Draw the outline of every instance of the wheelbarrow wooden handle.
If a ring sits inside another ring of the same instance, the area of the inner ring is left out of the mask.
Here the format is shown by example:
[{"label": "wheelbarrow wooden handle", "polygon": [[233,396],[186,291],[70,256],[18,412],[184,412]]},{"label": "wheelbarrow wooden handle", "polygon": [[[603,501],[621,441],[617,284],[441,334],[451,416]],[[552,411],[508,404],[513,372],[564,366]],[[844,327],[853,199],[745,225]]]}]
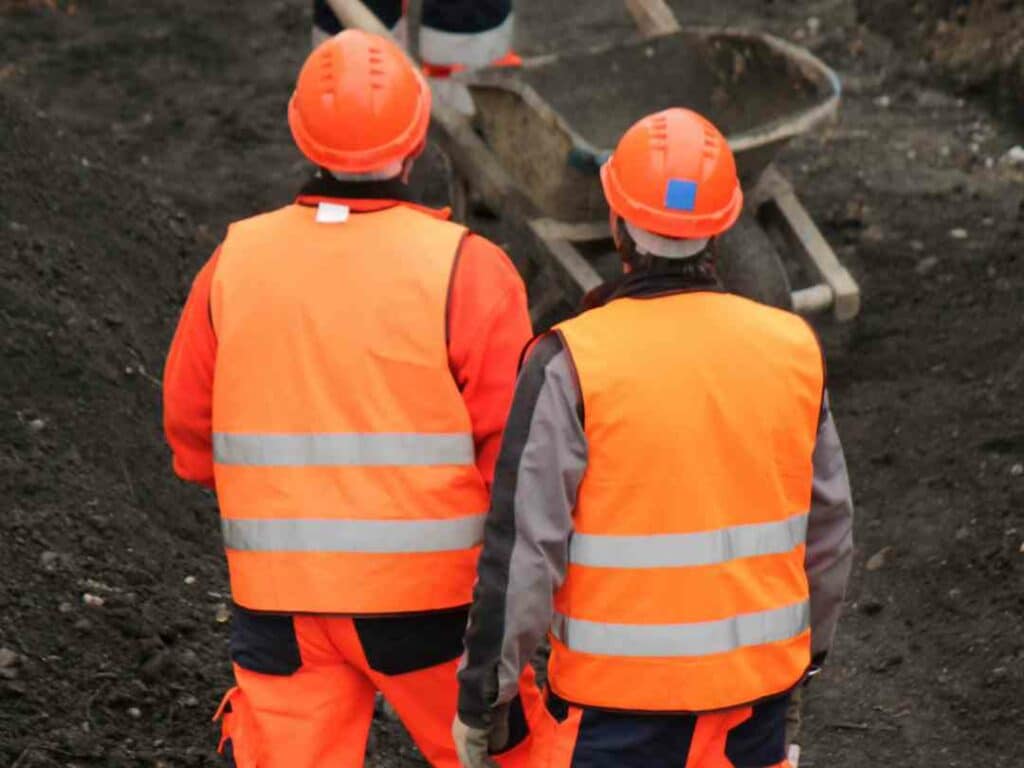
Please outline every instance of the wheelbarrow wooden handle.
[{"label": "wheelbarrow wooden handle", "polygon": [[[442,135],[442,144],[449,155],[457,172],[467,180],[484,203],[493,211],[517,214],[524,217],[536,215],[536,209],[514,183],[508,174],[474,130],[466,117],[436,97],[432,103],[432,120]],[[393,35],[365,5],[361,0],[326,0],[344,27],[361,29],[393,40]]]},{"label": "wheelbarrow wooden handle", "polygon": [[633,17],[642,35],[649,37],[673,33],[679,31],[681,27],[672,11],[664,0],[624,0],[627,9]]}]

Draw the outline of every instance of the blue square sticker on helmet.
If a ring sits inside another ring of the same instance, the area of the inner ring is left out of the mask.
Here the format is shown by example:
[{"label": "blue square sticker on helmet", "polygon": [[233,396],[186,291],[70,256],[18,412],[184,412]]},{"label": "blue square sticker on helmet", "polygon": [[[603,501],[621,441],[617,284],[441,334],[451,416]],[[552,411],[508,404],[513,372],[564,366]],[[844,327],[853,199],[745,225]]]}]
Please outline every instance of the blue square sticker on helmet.
[{"label": "blue square sticker on helmet", "polygon": [[665,196],[665,205],[666,209],[689,212],[696,208],[697,182],[672,178],[668,183]]}]

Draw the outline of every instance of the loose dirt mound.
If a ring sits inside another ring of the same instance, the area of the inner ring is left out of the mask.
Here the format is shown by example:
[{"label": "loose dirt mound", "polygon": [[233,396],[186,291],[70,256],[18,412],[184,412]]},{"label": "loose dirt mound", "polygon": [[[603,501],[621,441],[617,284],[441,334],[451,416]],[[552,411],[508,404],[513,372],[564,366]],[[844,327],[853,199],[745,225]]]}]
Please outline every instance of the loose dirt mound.
[{"label": "loose dirt mound", "polygon": [[4,253],[0,291],[3,362],[0,367],[0,478],[4,507],[0,520],[0,645],[22,656],[0,671],[0,764],[34,765],[90,756],[103,765],[125,765],[129,755],[179,764],[194,737],[197,708],[208,709],[224,685],[222,627],[215,621],[221,580],[213,507],[201,495],[188,492],[170,477],[158,420],[162,355],[189,278],[196,243],[189,217],[114,170],[102,149],[81,140],[14,97],[0,91],[0,145],[2,149],[0,219]]},{"label": "loose dirt mound", "polygon": [[927,0],[910,4],[902,0],[860,0],[859,9],[865,21],[881,32],[908,46],[929,66],[943,75],[963,93],[982,93],[1006,111],[1015,111],[1018,119],[1024,120],[1024,3],[1001,0]]}]

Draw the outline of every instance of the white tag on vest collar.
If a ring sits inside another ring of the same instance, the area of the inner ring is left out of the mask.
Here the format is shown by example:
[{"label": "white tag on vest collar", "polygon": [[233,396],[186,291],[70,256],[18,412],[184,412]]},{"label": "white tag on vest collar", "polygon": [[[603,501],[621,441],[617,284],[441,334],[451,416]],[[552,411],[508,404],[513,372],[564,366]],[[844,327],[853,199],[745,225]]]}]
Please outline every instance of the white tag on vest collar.
[{"label": "white tag on vest collar", "polygon": [[348,220],[350,213],[350,208],[344,205],[322,202],[318,206],[316,217],[316,222],[331,224],[343,223]]}]

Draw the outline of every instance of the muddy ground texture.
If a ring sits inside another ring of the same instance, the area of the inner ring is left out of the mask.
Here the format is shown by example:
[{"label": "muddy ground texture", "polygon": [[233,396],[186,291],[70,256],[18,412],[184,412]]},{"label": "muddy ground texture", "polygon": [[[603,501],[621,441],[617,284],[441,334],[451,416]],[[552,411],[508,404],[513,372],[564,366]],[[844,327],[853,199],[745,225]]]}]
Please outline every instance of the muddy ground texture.
[{"label": "muddy ground texture", "polygon": [[[160,373],[167,344],[192,275],[220,239],[228,221],[286,202],[308,170],[289,142],[283,108],[308,39],[308,8],[299,0],[238,4],[193,0],[30,2],[0,2],[0,340],[0,764],[19,766],[195,766],[216,764],[209,716],[229,681],[226,660],[227,597],[213,499],[172,479],[160,431]],[[846,446],[858,502],[856,572],[835,652],[809,692],[805,766],[1019,766],[1024,682],[1024,417],[1019,406],[1024,376],[1024,169],[1008,151],[1020,143],[1022,8],[1010,2],[932,2],[683,0],[673,3],[684,22],[759,25],[813,49],[839,70],[846,84],[839,125],[795,143],[780,160],[821,227],[861,283],[865,305],[859,319],[843,327],[820,323],[828,350],[833,405]],[[521,0],[521,49],[527,53],[628,38],[633,32],[620,2],[556,3]],[[419,765],[396,724],[379,719],[373,766]],[[487,233],[515,246],[515,228],[507,221],[478,218]]]}]

